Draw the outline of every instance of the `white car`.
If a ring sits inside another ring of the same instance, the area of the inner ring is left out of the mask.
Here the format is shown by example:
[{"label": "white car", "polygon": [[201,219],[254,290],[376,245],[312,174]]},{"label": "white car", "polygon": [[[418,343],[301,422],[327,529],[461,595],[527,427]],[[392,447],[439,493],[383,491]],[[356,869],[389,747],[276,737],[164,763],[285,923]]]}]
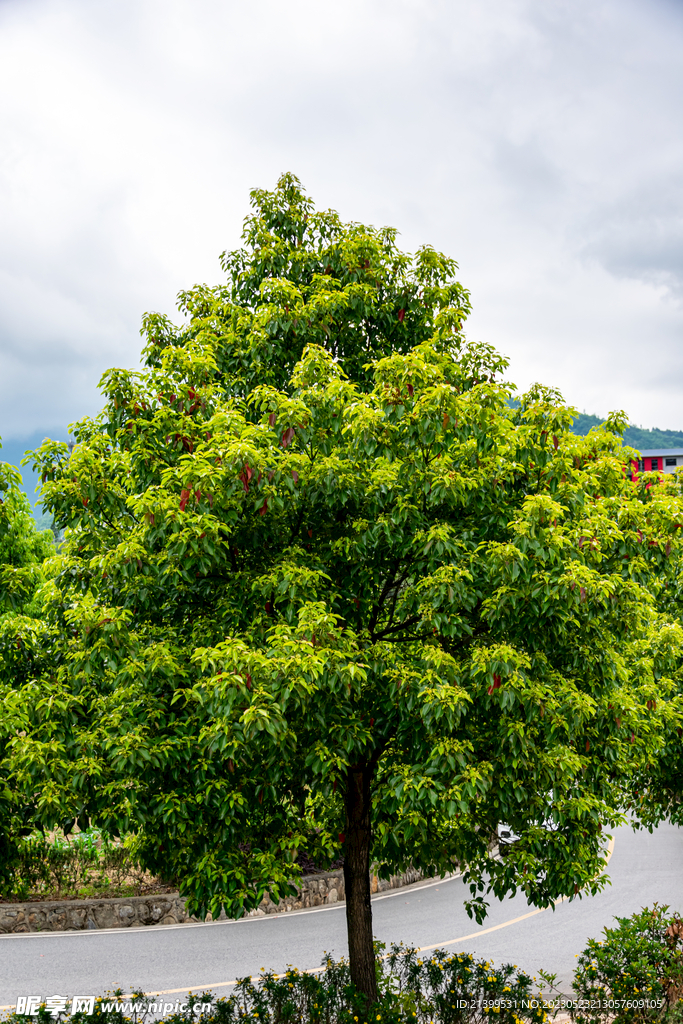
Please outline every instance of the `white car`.
[{"label": "white car", "polygon": [[520,839],[507,824],[500,823],[497,830],[498,834],[498,846],[500,856],[507,856],[513,844]]}]

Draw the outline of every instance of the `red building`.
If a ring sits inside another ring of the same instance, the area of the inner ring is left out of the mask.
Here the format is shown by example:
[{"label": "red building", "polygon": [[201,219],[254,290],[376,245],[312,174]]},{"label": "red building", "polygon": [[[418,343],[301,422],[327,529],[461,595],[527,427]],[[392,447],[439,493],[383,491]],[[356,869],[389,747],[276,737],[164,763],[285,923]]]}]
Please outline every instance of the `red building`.
[{"label": "red building", "polygon": [[683,466],[683,447],[674,449],[664,449],[642,450],[640,454],[640,459],[632,463],[634,472],[641,472],[658,471],[672,474],[679,467]]}]

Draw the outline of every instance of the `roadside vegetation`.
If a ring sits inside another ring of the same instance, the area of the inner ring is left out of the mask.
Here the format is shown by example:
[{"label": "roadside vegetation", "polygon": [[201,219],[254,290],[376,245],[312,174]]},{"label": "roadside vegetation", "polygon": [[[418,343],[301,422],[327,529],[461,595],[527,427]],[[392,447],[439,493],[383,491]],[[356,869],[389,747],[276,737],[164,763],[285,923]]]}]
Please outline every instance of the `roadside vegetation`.
[{"label": "roadside vegetation", "polygon": [[61,831],[48,836],[38,832],[23,839],[17,846],[17,854],[12,863],[12,871],[0,894],[0,902],[12,902],[88,898],[111,898],[172,892],[173,886],[161,879],[154,878],[142,869],[135,859],[133,842],[116,840],[96,829],[88,829],[83,832],[70,834],[67,838]]}]

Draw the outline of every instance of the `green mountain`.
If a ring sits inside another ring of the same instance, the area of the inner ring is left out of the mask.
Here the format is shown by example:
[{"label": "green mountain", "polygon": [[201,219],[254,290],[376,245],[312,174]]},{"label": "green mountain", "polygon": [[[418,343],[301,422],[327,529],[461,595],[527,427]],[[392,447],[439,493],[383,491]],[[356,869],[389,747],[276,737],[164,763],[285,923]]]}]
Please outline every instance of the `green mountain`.
[{"label": "green mountain", "polygon": [[[650,430],[630,424],[624,432],[624,443],[640,450],[676,448],[683,447],[683,431],[663,430],[656,428]],[[585,436],[591,428],[606,421],[602,418],[581,412],[573,422],[573,432],[578,435]]]}]

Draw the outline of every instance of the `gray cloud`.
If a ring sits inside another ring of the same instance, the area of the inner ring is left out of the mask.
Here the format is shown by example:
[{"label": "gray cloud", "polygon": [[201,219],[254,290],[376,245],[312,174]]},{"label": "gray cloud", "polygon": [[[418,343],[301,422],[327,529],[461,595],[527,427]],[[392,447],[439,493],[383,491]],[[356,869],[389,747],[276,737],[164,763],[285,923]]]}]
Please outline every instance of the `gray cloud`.
[{"label": "gray cloud", "polygon": [[675,297],[683,299],[683,167],[638,187],[602,211],[602,216],[591,224],[585,224],[583,234],[586,241],[582,249],[587,257],[596,259],[613,274],[647,281],[670,290]]},{"label": "gray cloud", "polygon": [[524,386],[537,378],[558,385],[575,404],[599,413],[625,406],[636,421],[681,428],[682,248],[680,96],[683,86],[683,22],[679,6],[655,0],[426,0],[355,0],[332,6],[309,1],[123,0],[115,6],[79,0],[5,0],[0,8],[0,131],[5,141],[0,166],[0,434],[17,437],[98,409],[97,379],[108,365],[137,365],[139,316],[148,308],[173,312],[176,291],[198,280],[219,280],[218,252],[237,245],[249,187],[272,185],[282,169],[297,172],[320,207],[334,205],[344,217],[397,225],[408,248],[428,240],[456,257],[475,301],[470,333],[495,344],[512,359],[511,376]]}]

